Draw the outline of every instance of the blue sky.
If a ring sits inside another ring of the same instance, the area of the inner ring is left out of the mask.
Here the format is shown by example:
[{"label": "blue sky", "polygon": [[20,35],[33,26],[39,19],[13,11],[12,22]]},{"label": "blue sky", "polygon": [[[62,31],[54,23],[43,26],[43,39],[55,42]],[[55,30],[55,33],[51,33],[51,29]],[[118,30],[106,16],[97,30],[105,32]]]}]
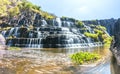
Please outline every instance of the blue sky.
[{"label": "blue sky", "polygon": [[37,5],[41,6],[41,8],[45,11],[52,13],[58,16],[58,17],[65,16],[75,18],[81,20],[86,20],[101,19],[117,18],[120,18],[120,0],[27,0]]}]

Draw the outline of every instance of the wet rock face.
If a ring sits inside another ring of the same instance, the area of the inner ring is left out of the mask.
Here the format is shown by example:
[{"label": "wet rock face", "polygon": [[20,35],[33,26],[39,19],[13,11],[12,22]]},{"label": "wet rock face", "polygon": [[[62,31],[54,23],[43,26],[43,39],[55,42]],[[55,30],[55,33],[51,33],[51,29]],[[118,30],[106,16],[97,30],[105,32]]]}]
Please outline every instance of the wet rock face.
[{"label": "wet rock face", "polygon": [[117,62],[120,66],[120,19],[117,19],[119,20],[115,23],[114,28],[114,40],[112,42],[110,49],[115,57],[117,61]]}]

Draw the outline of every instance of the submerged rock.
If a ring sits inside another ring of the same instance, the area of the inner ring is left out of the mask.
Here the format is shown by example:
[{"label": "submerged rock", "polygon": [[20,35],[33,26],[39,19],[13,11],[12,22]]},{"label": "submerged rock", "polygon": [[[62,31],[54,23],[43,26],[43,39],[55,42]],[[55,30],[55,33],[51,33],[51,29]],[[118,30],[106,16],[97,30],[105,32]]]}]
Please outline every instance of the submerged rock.
[{"label": "submerged rock", "polygon": [[119,20],[115,23],[114,28],[114,38],[111,44],[110,50],[111,50],[116,59],[118,64],[120,65],[120,19],[117,19]]}]

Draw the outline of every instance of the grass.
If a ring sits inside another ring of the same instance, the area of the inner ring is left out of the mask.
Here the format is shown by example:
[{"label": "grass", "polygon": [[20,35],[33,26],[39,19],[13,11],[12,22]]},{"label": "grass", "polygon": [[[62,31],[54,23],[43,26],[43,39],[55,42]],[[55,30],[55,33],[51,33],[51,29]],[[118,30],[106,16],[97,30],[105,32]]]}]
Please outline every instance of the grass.
[{"label": "grass", "polygon": [[87,52],[78,52],[76,53],[75,53],[71,55],[70,56],[70,57],[73,63],[74,61],[75,64],[79,64],[80,65],[86,63],[93,63],[99,59],[100,59],[101,56],[98,54]]},{"label": "grass", "polygon": [[11,50],[21,50],[21,48],[17,47],[9,47],[6,49]]}]

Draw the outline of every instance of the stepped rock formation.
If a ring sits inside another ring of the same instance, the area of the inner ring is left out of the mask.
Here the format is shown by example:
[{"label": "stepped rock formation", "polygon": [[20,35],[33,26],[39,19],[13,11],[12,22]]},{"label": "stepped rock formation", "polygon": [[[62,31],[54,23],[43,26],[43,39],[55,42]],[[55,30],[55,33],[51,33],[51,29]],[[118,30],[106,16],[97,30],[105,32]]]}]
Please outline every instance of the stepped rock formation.
[{"label": "stepped rock formation", "polygon": [[120,66],[120,19],[118,19],[114,26],[114,40],[112,42],[110,49],[115,57],[117,61],[117,62]]},{"label": "stepped rock formation", "polygon": [[[97,37],[96,31],[95,33],[94,29],[96,26],[91,27],[83,24],[81,28],[77,27],[79,25],[75,23],[75,20],[70,19],[66,18],[66,19],[61,18],[57,18],[50,20],[46,20],[42,17],[40,15],[38,15],[34,17],[37,19],[32,22],[37,21],[31,26],[33,26],[31,29],[29,23],[27,27],[27,25],[24,25],[18,24],[18,26],[11,28],[10,29],[6,31],[2,31],[2,33],[7,40],[7,45],[12,46],[24,47],[33,48],[64,48],[69,47],[69,48],[73,47],[75,48],[86,47],[101,46],[103,44],[103,40],[101,36],[99,36]],[[92,38],[85,36],[85,32],[92,34],[94,34],[96,38]],[[27,20],[22,20],[22,22],[24,22]],[[28,23],[23,23],[26,24]]]}]

